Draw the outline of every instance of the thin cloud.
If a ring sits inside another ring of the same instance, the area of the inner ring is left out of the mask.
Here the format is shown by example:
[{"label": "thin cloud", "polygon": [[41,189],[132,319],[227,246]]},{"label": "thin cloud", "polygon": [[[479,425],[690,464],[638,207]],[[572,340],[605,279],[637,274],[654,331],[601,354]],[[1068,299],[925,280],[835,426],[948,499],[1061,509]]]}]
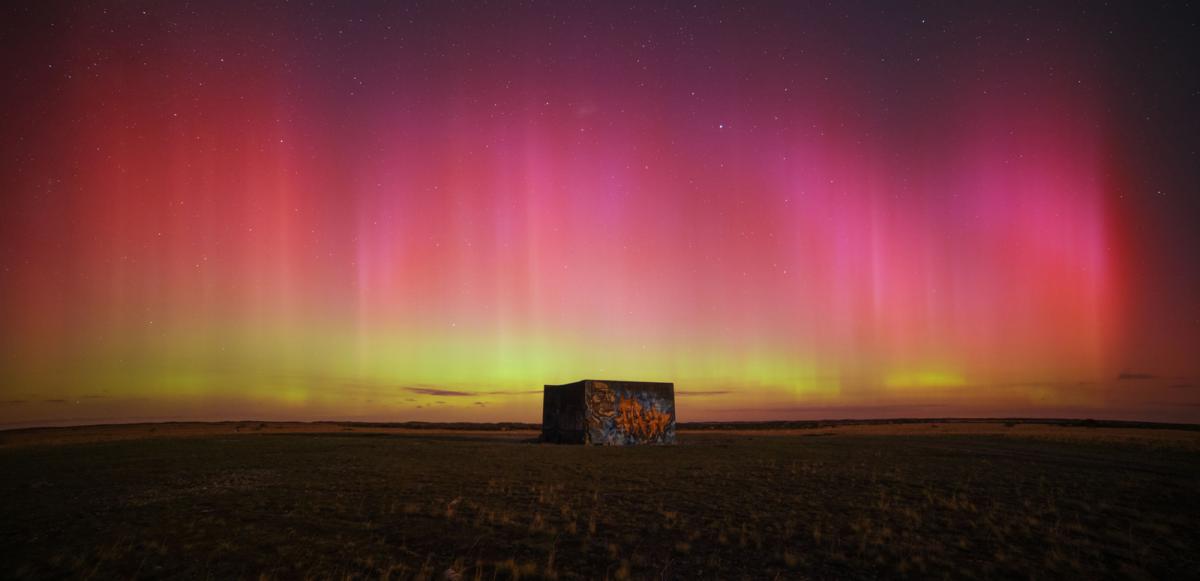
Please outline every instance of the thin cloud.
[{"label": "thin cloud", "polygon": [[417,387],[406,387],[404,389],[410,392],[425,395],[443,397],[456,397],[477,395],[469,392],[433,388]]},{"label": "thin cloud", "polygon": [[528,391],[510,390],[480,391],[469,391],[453,390],[429,387],[404,387],[405,390],[416,394],[441,397],[496,396],[509,396],[539,394],[543,392],[532,390]]},{"label": "thin cloud", "polygon": [[[329,376],[280,375],[279,380],[302,385],[313,386],[334,385],[343,393],[347,395],[369,398],[379,401],[395,395],[397,391],[424,396],[440,397],[519,396],[541,394],[543,390],[475,390],[469,387],[451,388],[419,383],[407,385],[361,378]],[[411,398],[404,398],[403,401],[416,401]]]}]

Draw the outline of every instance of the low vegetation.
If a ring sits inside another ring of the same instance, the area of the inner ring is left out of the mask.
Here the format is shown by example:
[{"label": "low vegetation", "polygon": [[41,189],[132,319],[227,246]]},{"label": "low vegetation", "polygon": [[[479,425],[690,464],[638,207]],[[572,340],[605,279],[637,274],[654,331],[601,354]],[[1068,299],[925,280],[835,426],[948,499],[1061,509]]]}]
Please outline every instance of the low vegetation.
[{"label": "low vegetation", "polygon": [[682,432],[678,447],[593,448],[531,444],[532,432],[372,432],[359,426],[318,433],[275,432],[256,423],[236,433],[0,447],[0,578],[216,578],[508,579],[986,577],[990,576],[1200,578],[1200,456],[1188,435],[1175,445],[1168,439],[1109,438],[1101,431],[1076,426],[1077,437],[1011,437],[1025,426],[993,425],[976,433],[923,424],[887,433],[877,426],[858,432],[846,427],[783,433]]}]

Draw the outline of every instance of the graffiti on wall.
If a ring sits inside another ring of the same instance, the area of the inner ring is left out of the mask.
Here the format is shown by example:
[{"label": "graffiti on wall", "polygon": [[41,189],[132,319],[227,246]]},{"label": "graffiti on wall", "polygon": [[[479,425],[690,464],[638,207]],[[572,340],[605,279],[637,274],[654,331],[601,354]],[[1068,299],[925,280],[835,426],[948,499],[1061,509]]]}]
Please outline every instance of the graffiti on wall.
[{"label": "graffiti on wall", "polygon": [[656,409],[643,407],[636,399],[621,399],[618,408],[618,413],[615,419],[616,427],[637,438],[645,440],[652,440],[660,438],[665,434],[671,420],[670,415]]},{"label": "graffiti on wall", "polygon": [[614,386],[604,382],[591,382],[587,396],[587,417],[589,440],[593,443],[624,445],[642,443],[670,443],[674,441],[674,401],[669,395],[646,389],[628,389],[619,384]]}]

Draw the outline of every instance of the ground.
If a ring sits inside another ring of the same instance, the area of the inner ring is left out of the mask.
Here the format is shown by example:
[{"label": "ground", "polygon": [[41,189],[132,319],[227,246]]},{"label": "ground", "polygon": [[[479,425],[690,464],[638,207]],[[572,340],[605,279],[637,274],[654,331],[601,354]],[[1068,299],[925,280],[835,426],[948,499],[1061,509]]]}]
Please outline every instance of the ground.
[{"label": "ground", "polygon": [[532,444],[535,432],[389,429],[381,426],[227,423],[0,432],[0,578],[343,578],[437,579],[550,578],[658,578],[1123,577],[1200,578],[1200,431],[960,423],[820,427],[779,431],[681,430],[677,447],[594,448]]}]

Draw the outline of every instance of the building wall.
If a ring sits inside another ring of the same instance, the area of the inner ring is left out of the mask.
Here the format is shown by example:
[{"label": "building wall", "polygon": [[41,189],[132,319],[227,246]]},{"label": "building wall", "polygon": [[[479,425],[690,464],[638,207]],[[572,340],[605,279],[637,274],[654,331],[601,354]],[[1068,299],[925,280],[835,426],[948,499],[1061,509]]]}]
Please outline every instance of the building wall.
[{"label": "building wall", "polygon": [[585,422],[584,381],[558,386],[547,385],[544,389],[542,431],[542,441],[556,443],[569,443],[582,444],[585,440]]},{"label": "building wall", "polygon": [[651,444],[670,444],[675,442],[675,412],[673,383],[665,383],[606,381],[590,380],[585,382],[584,396],[586,409],[586,443],[612,445]]}]

